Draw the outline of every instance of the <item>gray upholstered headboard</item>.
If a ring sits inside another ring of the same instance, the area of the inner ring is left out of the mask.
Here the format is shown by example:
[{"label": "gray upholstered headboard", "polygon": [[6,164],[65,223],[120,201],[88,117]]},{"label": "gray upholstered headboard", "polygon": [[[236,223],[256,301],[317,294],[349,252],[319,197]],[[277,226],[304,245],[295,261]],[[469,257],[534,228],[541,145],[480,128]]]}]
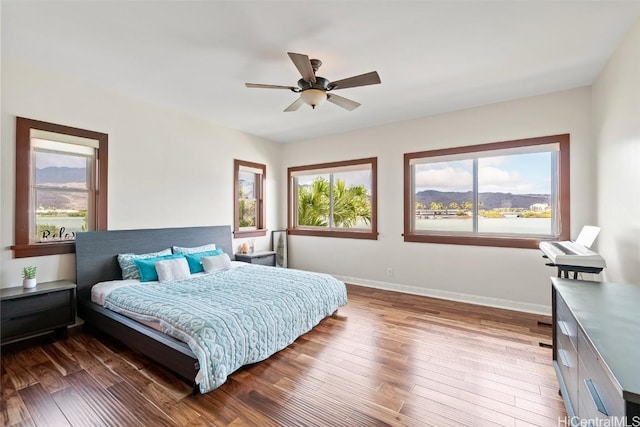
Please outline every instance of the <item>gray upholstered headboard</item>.
[{"label": "gray upholstered headboard", "polygon": [[91,286],[101,281],[118,280],[122,278],[117,258],[118,253],[144,253],[157,251],[174,246],[188,247],[214,243],[233,259],[231,225],[217,226],[153,229],[98,231],[77,233],[75,242],[76,250],[76,279],[78,301],[89,300]]}]

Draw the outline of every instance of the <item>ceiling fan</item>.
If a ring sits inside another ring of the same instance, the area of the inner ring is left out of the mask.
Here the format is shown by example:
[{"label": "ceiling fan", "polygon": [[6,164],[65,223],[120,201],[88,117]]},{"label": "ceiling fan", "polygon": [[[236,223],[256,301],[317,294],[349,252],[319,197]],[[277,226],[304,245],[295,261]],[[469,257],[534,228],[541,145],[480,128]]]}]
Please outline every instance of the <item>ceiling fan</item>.
[{"label": "ceiling fan", "polygon": [[285,109],[284,112],[297,111],[304,102],[314,109],[326,100],[334,104],[351,111],[362,105],[352,100],[330,93],[335,90],[377,84],[381,83],[378,73],[376,71],[335,81],[330,81],[324,77],[316,76],[316,72],[323,63],[317,59],[310,59],[307,55],[289,52],[288,54],[294,64],[303,77],[297,82],[297,87],[291,86],[274,85],[250,83],[245,83],[246,87],[253,88],[288,89],[296,93],[300,93],[300,97]]}]

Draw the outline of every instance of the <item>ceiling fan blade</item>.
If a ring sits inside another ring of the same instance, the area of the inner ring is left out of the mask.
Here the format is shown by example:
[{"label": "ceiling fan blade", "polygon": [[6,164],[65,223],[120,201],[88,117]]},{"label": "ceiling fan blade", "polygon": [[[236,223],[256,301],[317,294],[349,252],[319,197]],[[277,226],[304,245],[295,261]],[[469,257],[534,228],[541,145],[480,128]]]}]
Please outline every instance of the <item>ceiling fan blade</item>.
[{"label": "ceiling fan blade", "polygon": [[312,67],[309,57],[306,55],[296,53],[288,52],[288,54],[294,64],[302,76],[305,81],[310,81],[314,83],[316,82],[315,74]]},{"label": "ceiling fan blade", "polygon": [[360,106],[361,104],[352,100],[333,94],[327,93],[327,101],[339,106],[349,111],[352,111]]},{"label": "ceiling fan blade", "polygon": [[333,90],[369,85],[380,84],[381,82],[380,78],[377,72],[373,71],[368,73],[332,82],[328,86]]},{"label": "ceiling fan blade", "polygon": [[298,110],[303,103],[302,97],[301,99],[300,97],[297,99],[290,105],[283,111],[285,112],[289,112]]},{"label": "ceiling fan blade", "polygon": [[245,83],[245,86],[249,88],[258,88],[279,89],[284,89],[295,90],[299,88],[297,88],[289,86],[277,85],[260,84],[252,83]]}]

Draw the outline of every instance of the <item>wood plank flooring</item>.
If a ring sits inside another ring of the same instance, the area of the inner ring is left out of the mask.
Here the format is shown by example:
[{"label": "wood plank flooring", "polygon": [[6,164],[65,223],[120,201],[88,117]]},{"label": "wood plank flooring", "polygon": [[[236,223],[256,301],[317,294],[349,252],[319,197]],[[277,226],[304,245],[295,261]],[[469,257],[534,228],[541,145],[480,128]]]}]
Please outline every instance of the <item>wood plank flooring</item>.
[{"label": "wood plank flooring", "polygon": [[349,304],[288,347],[265,361],[243,368],[230,376],[224,386],[204,395],[190,396],[190,387],[166,370],[108,338],[81,333],[64,340],[45,339],[37,343],[13,345],[2,349],[0,424],[7,426],[315,426],[557,426],[559,418],[566,416],[551,361],[551,349],[539,347],[539,342],[551,342],[551,328],[537,325],[538,320],[549,321],[546,317],[348,285]]}]

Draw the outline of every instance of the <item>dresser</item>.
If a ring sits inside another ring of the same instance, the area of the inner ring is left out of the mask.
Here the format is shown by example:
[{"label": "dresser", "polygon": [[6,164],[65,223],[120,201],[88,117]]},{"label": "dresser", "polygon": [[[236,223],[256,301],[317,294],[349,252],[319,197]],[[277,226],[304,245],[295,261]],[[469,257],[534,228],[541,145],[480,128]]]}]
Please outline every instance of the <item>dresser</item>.
[{"label": "dresser", "polygon": [[275,259],[276,253],[273,251],[258,251],[251,253],[237,253],[234,258],[238,261],[269,266],[275,266]]},{"label": "dresser", "polygon": [[1,322],[0,329],[1,341],[3,345],[19,339],[36,335],[44,332],[53,331],[60,337],[67,337],[67,326],[76,323],[76,301],[75,297],[76,285],[68,281],[55,281],[38,284],[35,288],[25,289],[21,287],[0,288],[0,312]]},{"label": "dresser", "polygon": [[553,362],[571,425],[589,426],[612,425],[640,425],[640,286],[636,285],[552,278],[553,344]]}]

